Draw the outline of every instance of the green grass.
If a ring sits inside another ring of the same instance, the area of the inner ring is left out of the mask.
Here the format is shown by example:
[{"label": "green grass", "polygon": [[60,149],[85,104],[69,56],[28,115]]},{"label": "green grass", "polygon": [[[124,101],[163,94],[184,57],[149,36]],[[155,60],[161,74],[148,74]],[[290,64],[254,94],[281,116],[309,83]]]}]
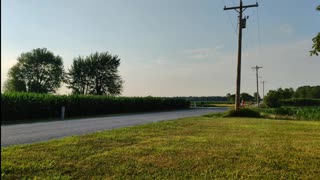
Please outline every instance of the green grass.
[{"label": "green grass", "polygon": [[195,117],[155,123],[79,136],[70,137],[41,143],[1,148],[1,161],[2,179],[20,179],[24,178],[55,179],[216,179],[320,179],[320,121],[287,121],[263,119],[243,118]]}]

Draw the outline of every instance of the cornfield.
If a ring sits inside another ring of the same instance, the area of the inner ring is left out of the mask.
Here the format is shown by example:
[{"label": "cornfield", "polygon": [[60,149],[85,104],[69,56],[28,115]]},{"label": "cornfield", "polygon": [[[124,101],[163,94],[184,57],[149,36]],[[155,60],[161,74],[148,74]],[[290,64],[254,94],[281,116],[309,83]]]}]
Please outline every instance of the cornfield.
[{"label": "cornfield", "polygon": [[92,115],[103,115],[119,113],[146,112],[151,111],[168,110],[189,108],[190,104],[189,101],[179,98],[151,97],[123,97],[105,96],[83,95],[54,95],[46,94],[24,93],[3,93],[1,96],[1,110],[2,122],[10,121],[23,120],[43,119],[58,118],[62,107],[65,107],[65,117],[89,116]]}]

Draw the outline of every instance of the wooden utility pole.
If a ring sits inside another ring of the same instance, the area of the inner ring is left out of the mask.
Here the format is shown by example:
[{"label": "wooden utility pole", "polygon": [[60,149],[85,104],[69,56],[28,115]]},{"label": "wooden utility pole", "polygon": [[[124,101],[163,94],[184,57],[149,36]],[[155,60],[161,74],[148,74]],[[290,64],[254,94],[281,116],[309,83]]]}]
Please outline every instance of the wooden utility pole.
[{"label": "wooden utility pole", "polygon": [[241,59],[242,41],[242,29],[245,28],[246,28],[246,21],[248,17],[242,17],[243,15],[244,10],[251,7],[258,7],[258,3],[257,3],[254,5],[247,5],[243,6],[243,4],[242,0],[240,0],[240,6],[232,7],[224,7],[224,10],[236,10],[239,14],[239,23],[238,48],[238,52],[237,71],[236,89],[235,100],[235,110],[238,111],[240,107],[240,91],[241,73]]},{"label": "wooden utility pole", "polygon": [[264,94],[264,86],[266,82],[267,84],[267,81],[263,81],[261,82],[263,85],[263,100],[265,95]]},{"label": "wooden utility pole", "polygon": [[257,90],[257,98],[256,96],[257,100],[257,105],[259,108],[259,87],[258,80],[259,82],[258,78],[259,78],[258,74],[258,70],[261,68],[263,68],[256,65],[257,66],[251,68],[256,70],[256,76]]}]

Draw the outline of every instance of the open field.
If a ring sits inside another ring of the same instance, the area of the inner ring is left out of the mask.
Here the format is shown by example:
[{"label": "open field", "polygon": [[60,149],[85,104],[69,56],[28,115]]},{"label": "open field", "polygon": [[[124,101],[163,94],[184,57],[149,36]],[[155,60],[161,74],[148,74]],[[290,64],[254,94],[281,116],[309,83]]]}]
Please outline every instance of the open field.
[{"label": "open field", "polygon": [[87,179],[91,178],[122,179],[205,179],[220,178],[237,179],[241,178],[252,179],[293,179],[297,178],[306,179],[320,179],[320,121],[299,121],[277,120],[246,118],[193,117],[170,121],[166,121],[109,131],[105,131],[88,135],[69,137],[57,140],[29,145],[14,146],[1,149],[1,167],[3,179],[14,179],[24,177],[34,177],[51,179],[56,178]]}]

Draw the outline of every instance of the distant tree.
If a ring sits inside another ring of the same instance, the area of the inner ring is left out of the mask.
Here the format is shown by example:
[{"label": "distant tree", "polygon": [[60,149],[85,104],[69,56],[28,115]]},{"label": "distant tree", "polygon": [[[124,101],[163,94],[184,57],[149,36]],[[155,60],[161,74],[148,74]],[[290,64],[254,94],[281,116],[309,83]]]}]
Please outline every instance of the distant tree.
[{"label": "distant tree", "polygon": [[298,87],[294,94],[294,97],[297,98],[320,98],[320,86],[301,86],[303,87]]},{"label": "distant tree", "polygon": [[113,56],[107,52],[100,53],[96,52],[86,57],[81,57],[75,58],[72,65],[67,74],[66,82],[71,89],[74,94],[84,94],[107,95],[117,95],[121,94],[123,81],[118,74],[118,68],[120,64],[120,58],[117,56]]},{"label": "distant tree", "polygon": [[[254,99],[255,102],[257,99],[257,94],[256,91],[253,95]],[[262,100],[260,94],[259,95],[259,102]]]},{"label": "distant tree", "polygon": [[278,90],[280,94],[281,99],[289,99],[293,97],[294,93],[294,92],[293,88],[289,88],[281,89],[282,88],[278,89]]},{"label": "distant tree", "polygon": [[[240,100],[244,100],[246,102],[250,102],[254,101],[254,97],[247,93],[244,92],[240,94]],[[229,101],[234,103],[235,101],[235,94],[232,94],[232,96],[229,92],[226,96],[228,100]]]},{"label": "distant tree", "polygon": [[235,100],[235,94],[232,95],[229,93],[226,95],[229,102],[233,102],[234,104]]},{"label": "distant tree", "polygon": [[18,58],[18,63],[9,69],[8,75],[8,79],[5,83],[4,87],[5,91],[21,91],[25,92],[48,93],[54,93],[57,88],[59,88],[61,83],[63,79],[63,64],[61,56],[56,56],[45,48],[38,48],[26,53],[22,53]]},{"label": "distant tree", "polygon": [[270,90],[264,98],[264,103],[269,107],[274,107],[272,108],[280,107],[281,105],[280,101],[281,97],[279,96],[281,96],[279,92],[274,90]]},{"label": "distant tree", "polygon": [[272,107],[279,107],[281,105],[280,100],[290,99],[293,98],[295,92],[294,92],[293,88],[286,88],[284,89],[280,88],[276,90],[270,90],[266,96],[264,98],[264,102],[267,106]]},{"label": "distant tree", "polygon": [[[316,55],[318,56],[319,51],[320,53],[320,31],[317,36],[312,39],[313,43],[312,50],[310,52],[311,57],[312,55]],[[316,9],[316,10],[320,11],[320,4]]]},{"label": "distant tree", "polygon": [[254,97],[247,93],[241,93],[240,95],[240,99],[245,101],[246,102],[250,102],[254,101]]}]

